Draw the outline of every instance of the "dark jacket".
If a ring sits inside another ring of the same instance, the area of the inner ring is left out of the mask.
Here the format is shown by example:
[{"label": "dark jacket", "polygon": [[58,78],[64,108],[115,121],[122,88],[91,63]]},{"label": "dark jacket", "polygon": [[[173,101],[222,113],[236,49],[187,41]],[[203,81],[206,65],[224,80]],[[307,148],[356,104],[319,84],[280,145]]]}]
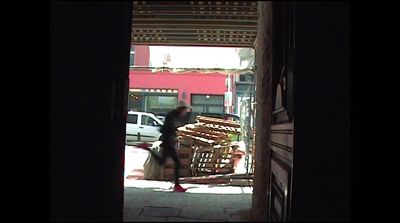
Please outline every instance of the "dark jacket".
[{"label": "dark jacket", "polygon": [[179,108],[174,110],[173,110],[167,114],[165,118],[164,125],[160,128],[160,132],[162,133],[161,139],[164,143],[166,141],[170,142],[173,141],[177,137],[177,133],[176,132],[178,127],[179,127],[183,124],[182,121],[179,116],[180,111]]}]

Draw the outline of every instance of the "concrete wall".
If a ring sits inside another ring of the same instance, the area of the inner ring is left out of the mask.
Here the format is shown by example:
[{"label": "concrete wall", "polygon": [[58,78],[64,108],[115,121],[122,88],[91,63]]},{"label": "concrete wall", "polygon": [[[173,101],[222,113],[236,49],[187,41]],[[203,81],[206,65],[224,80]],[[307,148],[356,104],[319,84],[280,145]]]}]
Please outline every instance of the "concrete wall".
[{"label": "concrete wall", "polygon": [[145,45],[138,45],[133,47],[135,47],[135,66],[149,66],[149,62],[150,54],[149,46]]},{"label": "concrete wall", "polygon": [[137,88],[146,89],[144,88],[163,89],[167,88],[170,89],[178,89],[178,100],[183,100],[183,92],[186,96],[185,101],[189,104],[191,104],[191,94],[204,94],[223,95],[228,90],[225,83],[226,75],[221,73],[201,73],[195,72],[187,73],[189,72],[174,74],[176,73],[164,72],[157,72],[153,73],[149,71],[135,71],[131,70],[130,73],[130,88]]},{"label": "concrete wall", "polygon": [[269,147],[271,119],[271,105],[272,57],[271,41],[272,39],[271,33],[272,29],[272,2],[259,1],[259,15],[256,48],[256,64],[257,68],[256,75],[256,119],[255,168],[253,206],[253,213],[255,220],[264,221],[267,219],[268,202],[268,193],[267,189],[269,184],[269,177],[270,163],[268,162],[270,154]]}]

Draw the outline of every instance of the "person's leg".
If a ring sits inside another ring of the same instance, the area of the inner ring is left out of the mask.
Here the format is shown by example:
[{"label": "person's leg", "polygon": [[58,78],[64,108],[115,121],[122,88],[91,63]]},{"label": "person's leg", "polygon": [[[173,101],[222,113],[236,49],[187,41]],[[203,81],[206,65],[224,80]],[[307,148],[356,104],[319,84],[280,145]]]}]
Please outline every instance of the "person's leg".
[{"label": "person's leg", "polygon": [[175,183],[174,188],[174,192],[184,192],[188,189],[181,187],[179,180],[179,173],[181,165],[180,159],[174,147],[173,146],[172,150],[168,150],[168,156],[174,161],[175,167],[175,177],[174,179]]},{"label": "person's leg", "polygon": [[171,153],[170,156],[174,162],[175,166],[175,172],[174,170],[175,178],[175,185],[179,185],[179,173],[181,165],[180,159],[177,153],[175,152],[177,151],[175,151]]}]

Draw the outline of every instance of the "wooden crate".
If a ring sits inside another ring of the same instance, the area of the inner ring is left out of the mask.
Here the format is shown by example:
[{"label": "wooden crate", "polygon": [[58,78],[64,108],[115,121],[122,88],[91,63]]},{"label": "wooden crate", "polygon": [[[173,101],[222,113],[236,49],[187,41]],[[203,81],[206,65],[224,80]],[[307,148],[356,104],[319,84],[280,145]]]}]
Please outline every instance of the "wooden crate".
[{"label": "wooden crate", "polygon": [[197,147],[193,156],[191,168],[193,176],[201,176],[209,174],[226,173],[233,173],[233,158],[230,148],[224,148],[202,147]]},{"label": "wooden crate", "polygon": [[234,122],[221,119],[202,116],[198,116],[197,119],[198,123],[187,125],[178,129],[179,147],[192,152],[192,161],[190,165],[190,168],[192,172],[192,176],[198,176],[222,173],[234,173],[234,168],[233,162],[234,160],[232,149],[236,146],[231,144],[231,140],[229,134],[233,133],[239,135],[240,133],[240,124]]}]

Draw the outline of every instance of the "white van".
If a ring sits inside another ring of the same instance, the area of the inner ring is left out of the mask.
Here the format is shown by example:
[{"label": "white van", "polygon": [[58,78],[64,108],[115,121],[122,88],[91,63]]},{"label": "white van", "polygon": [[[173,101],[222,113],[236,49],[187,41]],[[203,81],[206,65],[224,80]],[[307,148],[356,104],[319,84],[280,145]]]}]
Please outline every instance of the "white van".
[{"label": "white van", "polygon": [[127,116],[126,133],[126,145],[133,145],[142,142],[152,142],[156,141],[160,138],[161,134],[159,131],[160,128],[164,123],[160,120],[152,113],[141,112],[129,111]]}]

